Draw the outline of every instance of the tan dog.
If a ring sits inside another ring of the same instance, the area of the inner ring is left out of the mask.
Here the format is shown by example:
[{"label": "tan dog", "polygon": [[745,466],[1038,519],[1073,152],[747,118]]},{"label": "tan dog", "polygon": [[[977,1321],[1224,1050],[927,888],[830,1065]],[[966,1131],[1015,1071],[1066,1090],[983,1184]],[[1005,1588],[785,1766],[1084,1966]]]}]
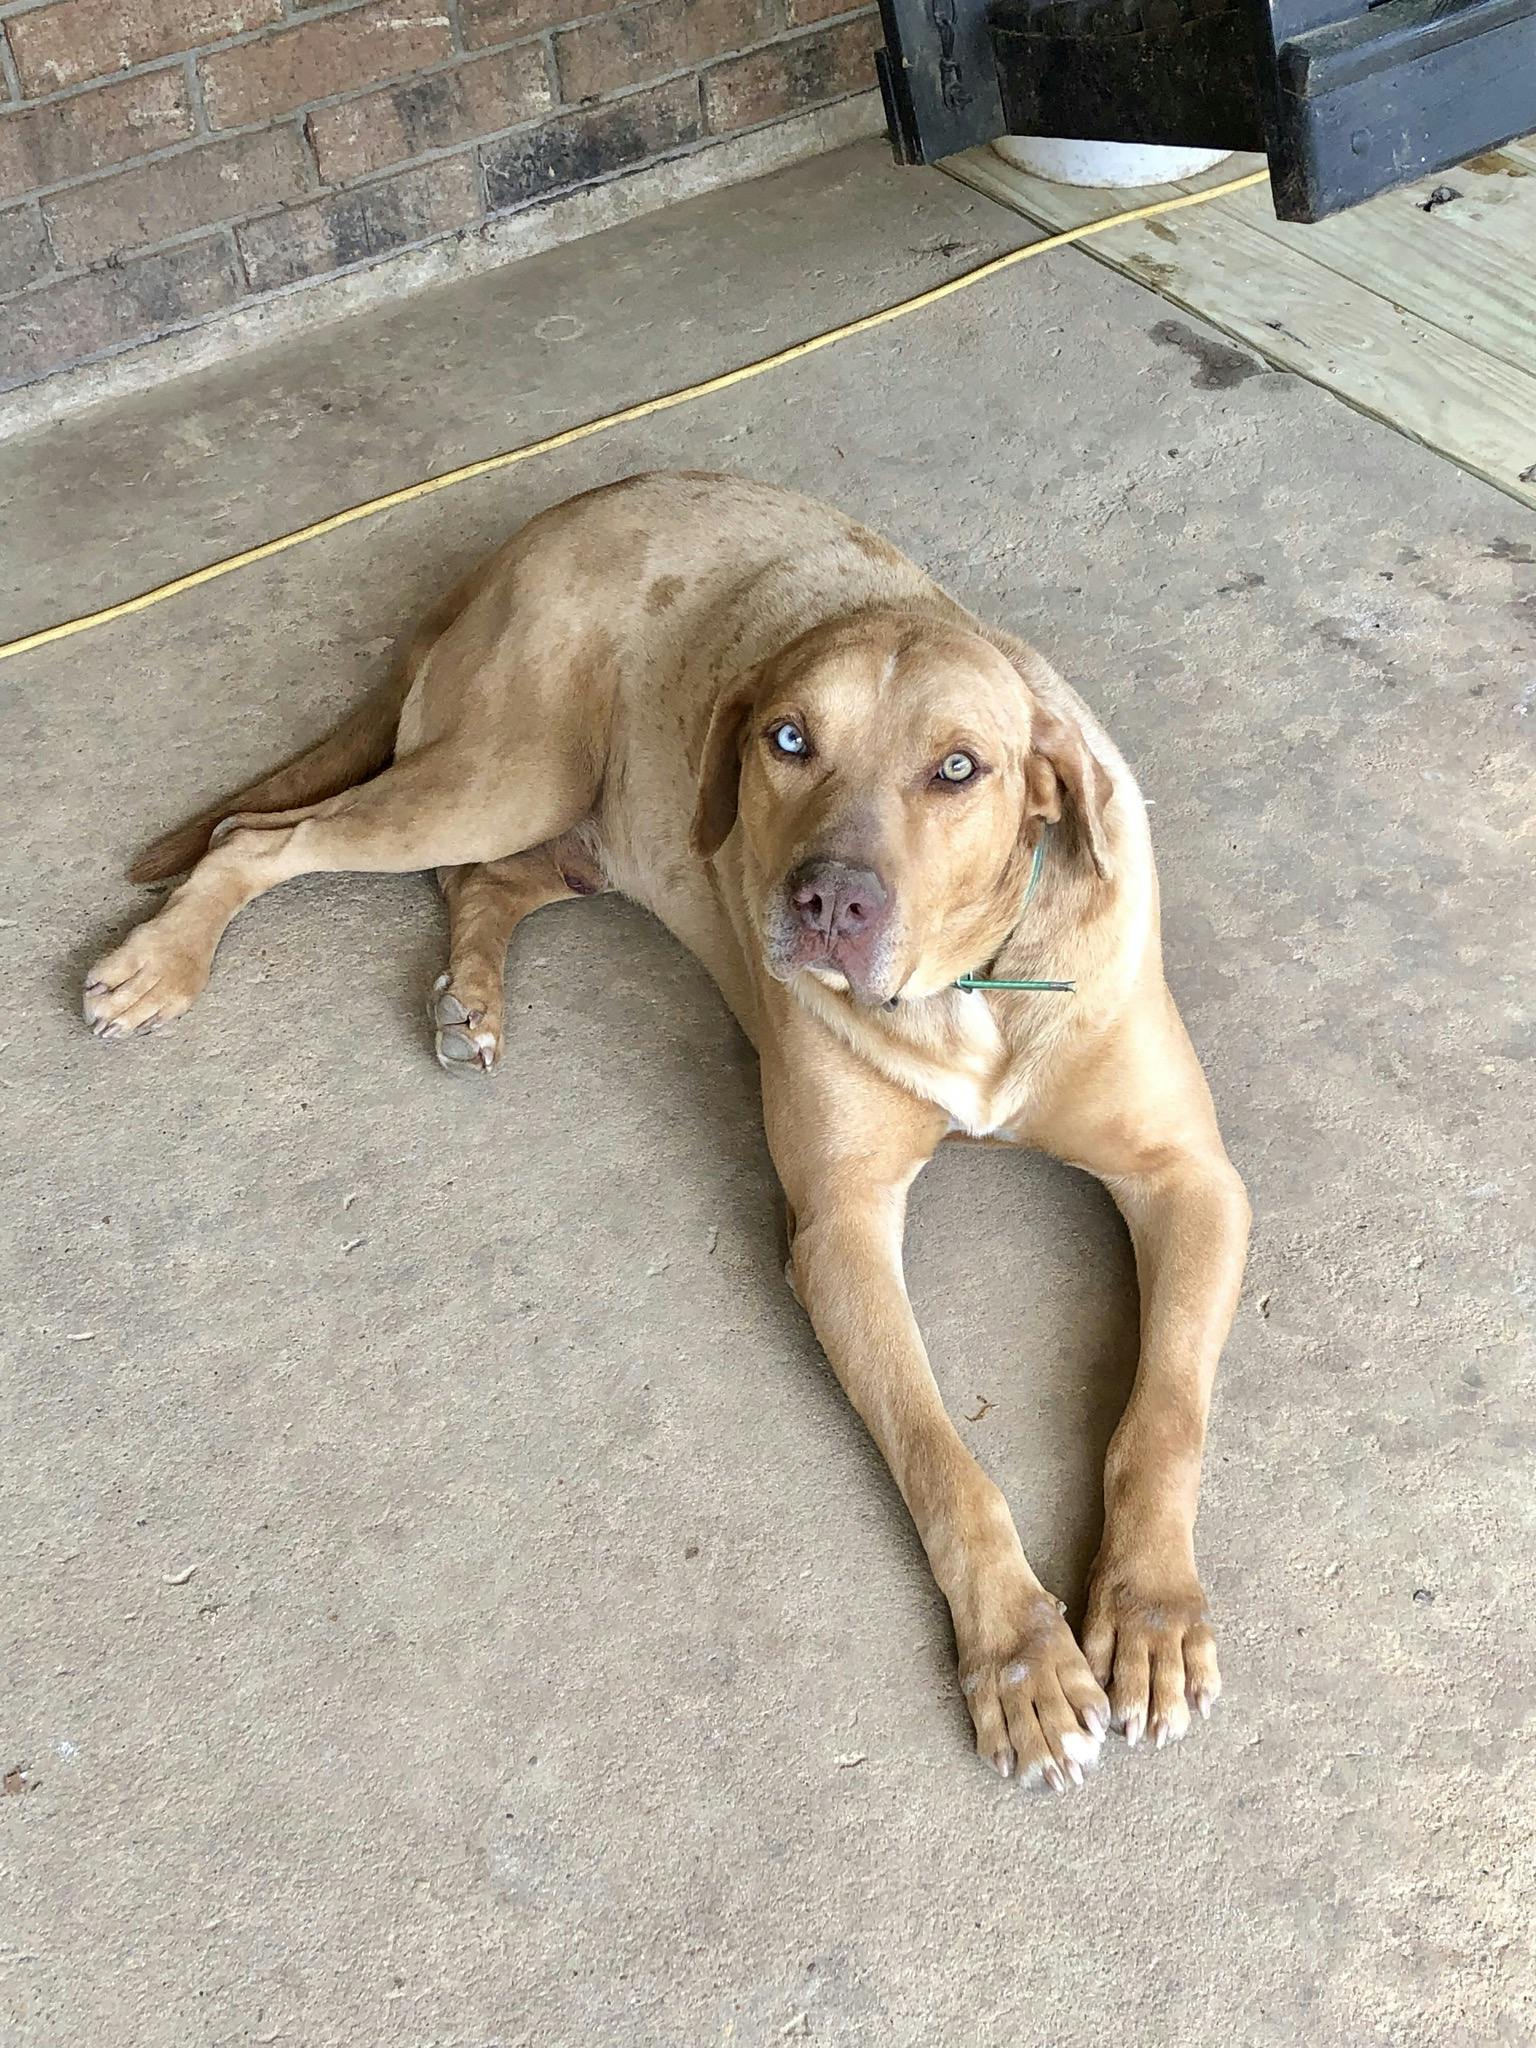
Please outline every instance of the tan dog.
[{"label": "tan dog", "polygon": [[[975,621],[894,549],[829,509],[777,490],[705,475],[636,477],[537,517],[430,618],[387,691],[304,757],[150,849],[133,872],[144,881],[195,868],[162,909],[91,971],[85,1015],[106,1040],[155,1029],[190,1007],[234,912],[277,883],[311,871],[441,869],[451,919],[450,969],[438,986],[439,1051],[447,1064],[492,1066],[499,1054],[505,945],[519,920],[545,902],[612,887],[646,905],[701,958],[760,1053],[767,1136],[789,1203],[793,1282],[835,1370],[894,1473],[953,1615],[961,1681],[982,1753],[998,1770],[1062,1787],[1095,1760],[1111,1715],[1130,1740],[1179,1738],[1221,1689],[1191,1542],[1210,1387],[1240,1286],[1250,1212],[1224,1151],[1203,1077],[1162,978],[1157,883],[1140,792],[1115,748],[1073,692],[1028,647]],[[1107,1459],[1105,1526],[1080,1647],[1027,1563],[1003,1496],[967,1452],[944,1411],[904,1287],[901,1242],[907,1190],[940,1141],[957,1133],[1041,1148],[1101,1177],[1129,1223],[1142,1292],[1140,1368]],[[960,991],[958,976],[1071,979],[1076,993]]]}]

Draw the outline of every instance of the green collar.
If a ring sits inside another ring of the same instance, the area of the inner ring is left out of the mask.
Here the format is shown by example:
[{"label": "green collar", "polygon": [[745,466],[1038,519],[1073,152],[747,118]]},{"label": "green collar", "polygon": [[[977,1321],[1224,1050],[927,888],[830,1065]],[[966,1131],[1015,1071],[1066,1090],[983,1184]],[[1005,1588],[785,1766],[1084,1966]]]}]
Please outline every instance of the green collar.
[{"label": "green collar", "polygon": [[[982,991],[1075,992],[1075,981],[1048,979],[999,979],[967,974],[958,978],[953,985],[963,991]],[[1030,876],[1021,908],[1021,917],[1035,893],[1041,877],[1051,828],[1048,822],[1043,828],[1035,849]]]}]

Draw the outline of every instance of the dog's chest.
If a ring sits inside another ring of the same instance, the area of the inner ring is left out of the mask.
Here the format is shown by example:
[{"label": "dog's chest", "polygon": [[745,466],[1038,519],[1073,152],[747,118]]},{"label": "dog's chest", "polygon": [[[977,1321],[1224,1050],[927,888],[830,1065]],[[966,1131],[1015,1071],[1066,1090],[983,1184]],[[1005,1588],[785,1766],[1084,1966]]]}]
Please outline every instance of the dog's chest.
[{"label": "dog's chest", "polygon": [[912,1072],[908,1085],[943,1108],[957,1128],[972,1136],[1003,1136],[1023,1097],[1016,1062],[989,1004],[977,993],[957,993],[951,1000],[940,1044],[908,1049]]},{"label": "dog's chest", "polygon": [[801,994],[865,1059],[913,1094],[933,1102],[947,1114],[956,1130],[971,1136],[1008,1137],[1029,1093],[1029,1068],[1002,1032],[993,1009],[982,995],[958,991],[924,1005],[921,1021],[914,1017],[901,1026],[871,1027],[834,996],[819,989],[810,976],[802,978]]}]

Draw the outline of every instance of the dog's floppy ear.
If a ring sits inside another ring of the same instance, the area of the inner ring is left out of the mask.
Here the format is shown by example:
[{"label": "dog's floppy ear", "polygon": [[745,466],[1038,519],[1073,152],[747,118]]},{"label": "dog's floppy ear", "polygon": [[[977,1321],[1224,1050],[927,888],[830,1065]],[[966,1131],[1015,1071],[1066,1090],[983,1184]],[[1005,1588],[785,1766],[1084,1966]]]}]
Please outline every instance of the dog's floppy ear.
[{"label": "dog's floppy ear", "polygon": [[1090,748],[1078,722],[1066,712],[1051,708],[1045,700],[1059,680],[1037,651],[1010,635],[986,636],[1009,661],[1025,690],[1030,708],[1030,752],[1025,765],[1027,823],[1039,818],[1051,824],[1063,818],[1086,850],[1100,878],[1108,877],[1110,866],[1104,811],[1114,793],[1111,775]]},{"label": "dog's floppy ear", "polygon": [[1101,879],[1109,874],[1108,844],[1102,813],[1113,793],[1112,779],[1092,751],[1075,721],[1042,705],[1036,698],[1031,734],[1031,750],[1026,766],[1029,817],[1055,822],[1066,814],[1069,826],[1075,829]]},{"label": "dog's floppy ear", "polygon": [[724,689],[715,704],[708,724],[698,770],[696,802],[690,834],[690,847],[695,854],[705,859],[715,856],[729,835],[736,820],[743,737],[746,722],[756,697],[757,679],[754,671]]}]

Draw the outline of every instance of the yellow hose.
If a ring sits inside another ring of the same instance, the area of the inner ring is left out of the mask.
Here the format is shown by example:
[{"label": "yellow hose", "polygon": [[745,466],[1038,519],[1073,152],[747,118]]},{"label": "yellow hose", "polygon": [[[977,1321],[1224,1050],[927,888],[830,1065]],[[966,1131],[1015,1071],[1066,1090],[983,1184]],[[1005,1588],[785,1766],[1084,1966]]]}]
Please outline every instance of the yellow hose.
[{"label": "yellow hose", "polygon": [[728,371],[584,422],[520,447],[489,456],[383,494],[179,576],[134,596],[0,644],[0,662],[111,622],[374,515],[576,443],[581,440],[726,389],[925,308],[986,281],[1013,266],[1100,233],[1164,213],[1195,206],[1267,180],[1265,169],[1192,193],[1153,202],[1060,232],[993,257],[971,270],[903,300]]}]

